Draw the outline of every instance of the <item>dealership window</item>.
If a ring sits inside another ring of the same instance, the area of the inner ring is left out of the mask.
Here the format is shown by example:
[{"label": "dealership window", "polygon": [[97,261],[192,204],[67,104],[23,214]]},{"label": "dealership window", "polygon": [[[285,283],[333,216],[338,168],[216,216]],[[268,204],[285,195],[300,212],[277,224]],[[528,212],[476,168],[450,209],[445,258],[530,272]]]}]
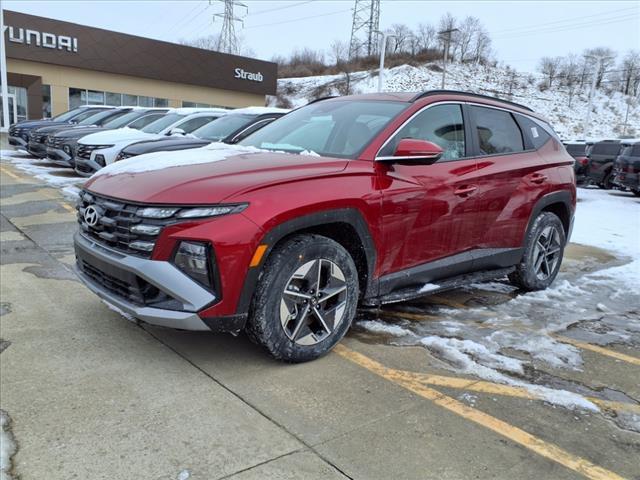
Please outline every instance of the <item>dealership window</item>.
[{"label": "dealership window", "polygon": [[[23,87],[14,87],[9,85],[7,89],[9,95],[15,95],[16,115],[15,121],[27,120],[27,111],[28,107],[27,96],[27,89]],[[11,109],[9,114],[12,115]]]},{"label": "dealership window", "polygon": [[44,84],[42,86],[42,112],[43,118],[51,118],[51,89],[50,85]]},{"label": "dealership window", "polygon": [[162,107],[168,107],[168,99],[117,93],[113,92],[107,92],[73,88],[69,88],[69,108],[72,109],[82,105],[97,105],[120,106]]},{"label": "dealership window", "polygon": [[205,103],[201,103],[186,101],[182,101],[182,107],[187,108],[217,108],[232,109],[229,107],[218,105],[214,105]]}]

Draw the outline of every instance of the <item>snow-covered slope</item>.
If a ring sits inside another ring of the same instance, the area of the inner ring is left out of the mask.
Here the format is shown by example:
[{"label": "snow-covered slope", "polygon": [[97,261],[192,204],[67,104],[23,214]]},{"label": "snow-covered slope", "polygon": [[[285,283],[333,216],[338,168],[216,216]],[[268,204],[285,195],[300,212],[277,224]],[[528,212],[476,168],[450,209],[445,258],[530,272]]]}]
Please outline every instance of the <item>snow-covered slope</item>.
[{"label": "snow-covered slope", "polygon": [[[446,88],[495,96],[521,103],[546,116],[563,139],[584,138],[583,123],[586,116],[589,86],[580,91],[576,91],[570,103],[567,87],[554,88],[541,92],[537,85],[542,81],[541,76],[516,73],[515,80],[511,72],[501,68],[478,65],[453,64],[448,66]],[[589,138],[616,138],[621,135],[627,106],[626,101],[628,97],[618,92],[606,93],[603,89],[595,93],[591,118],[592,122]],[[323,96],[340,94],[338,88],[344,85],[345,74],[338,75],[280,79],[278,83],[279,94],[289,99],[294,106],[305,105],[308,100]],[[385,91],[416,92],[441,88],[441,73],[439,65],[429,64],[416,67],[405,65],[385,70]],[[351,93],[368,93],[377,91],[378,73],[355,72],[351,76]],[[640,106],[629,110],[627,134],[640,136]],[[512,97],[508,95],[511,83]]]}]

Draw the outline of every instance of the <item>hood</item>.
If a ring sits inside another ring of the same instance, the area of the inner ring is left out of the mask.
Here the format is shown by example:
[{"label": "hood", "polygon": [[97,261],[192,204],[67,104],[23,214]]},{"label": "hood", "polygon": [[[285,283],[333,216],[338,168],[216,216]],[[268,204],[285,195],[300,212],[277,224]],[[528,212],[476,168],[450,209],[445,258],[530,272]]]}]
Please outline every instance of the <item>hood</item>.
[{"label": "hood", "polygon": [[16,125],[17,128],[26,129],[32,129],[57,125],[72,125],[68,122],[55,122],[51,120],[39,120],[37,121],[30,121]]},{"label": "hood", "polygon": [[107,129],[100,127],[90,127],[84,126],[80,127],[76,126],[77,127],[65,128],[55,132],[54,136],[58,137],[78,139],[88,135],[102,131],[106,131]]},{"label": "hood", "polygon": [[62,130],[66,130],[74,127],[67,123],[54,123],[53,124],[39,127],[35,131],[39,134],[52,134]]},{"label": "hood", "polygon": [[154,140],[138,142],[128,146],[122,151],[128,154],[135,155],[140,155],[148,153],[164,151],[170,151],[202,147],[212,142],[196,138],[174,137],[167,137]]},{"label": "hood", "polygon": [[231,197],[277,184],[334,174],[345,169],[348,160],[263,151],[255,148],[215,143],[202,148],[173,152],[161,152],[138,156],[109,165],[94,175],[85,185],[91,192],[119,199],[143,203],[172,204],[215,204]]},{"label": "hood", "polygon": [[157,134],[153,134],[142,132],[138,130],[126,127],[118,129],[112,130],[101,131],[88,135],[82,139],[82,144],[93,145],[101,145],[112,144],[125,141],[130,141],[159,138]]}]

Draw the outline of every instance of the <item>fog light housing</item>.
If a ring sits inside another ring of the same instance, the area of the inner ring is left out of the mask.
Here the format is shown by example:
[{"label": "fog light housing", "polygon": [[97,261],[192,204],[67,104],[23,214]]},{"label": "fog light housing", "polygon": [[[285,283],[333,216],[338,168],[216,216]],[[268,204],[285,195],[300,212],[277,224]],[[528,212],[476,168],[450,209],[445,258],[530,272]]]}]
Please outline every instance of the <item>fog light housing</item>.
[{"label": "fog light housing", "polygon": [[207,288],[212,290],[213,284],[213,278],[211,266],[211,261],[210,248],[208,244],[199,242],[182,241],[176,250],[173,260],[173,264],[184,273]]},{"label": "fog light housing", "polygon": [[105,167],[106,163],[105,161],[105,157],[101,154],[97,154],[95,157],[95,161],[102,167]]},{"label": "fog light housing", "polygon": [[70,145],[65,145],[63,146],[63,150],[66,154],[70,155],[71,153],[71,149]]}]

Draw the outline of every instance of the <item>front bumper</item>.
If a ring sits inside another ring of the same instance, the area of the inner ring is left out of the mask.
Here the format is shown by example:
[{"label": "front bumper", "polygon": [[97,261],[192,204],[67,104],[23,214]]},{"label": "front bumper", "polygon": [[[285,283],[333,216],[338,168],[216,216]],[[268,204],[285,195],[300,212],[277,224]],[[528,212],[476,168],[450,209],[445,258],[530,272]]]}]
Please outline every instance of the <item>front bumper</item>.
[{"label": "front bumper", "polygon": [[73,159],[75,172],[79,175],[85,177],[89,177],[91,176],[103,167],[95,161],[89,159],[89,160],[77,156]]},{"label": "front bumper", "polygon": [[[125,312],[149,324],[178,329],[198,331],[207,331],[212,329],[207,324],[216,321],[208,318],[206,323],[197,313],[217,300],[214,294],[199,285],[169,262],[144,259],[111,250],[89,239],[78,232],[74,237],[74,242],[77,262],[76,269],[79,277],[87,287],[103,299]],[[168,298],[173,305],[178,305],[179,309],[159,308],[149,304],[133,302],[122,294],[124,285],[130,284],[131,291],[135,282],[145,283],[157,289]],[[230,325],[229,331],[237,330],[234,325]]]},{"label": "front bumper", "polygon": [[64,150],[48,147],[46,149],[46,158],[53,163],[62,166],[74,168],[75,164],[71,155],[67,154]]},{"label": "front bumper", "polygon": [[42,143],[30,141],[29,142],[27,147],[27,151],[34,156],[41,158],[45,158],[47,154],[46,149],[46,145]]},{"label": "front bumper", "polygon": [[619,172],[615,172],[613,183],[621,187],[636,191],[640,190],[640,174],[636,173]]},{"label": "front bumper", "polygon": [[23,138],[16,136],[9,136],[8,139],[10,145],[15,147],[19,150],[23,151],[27,151],[28,142],[23,139]]}]

